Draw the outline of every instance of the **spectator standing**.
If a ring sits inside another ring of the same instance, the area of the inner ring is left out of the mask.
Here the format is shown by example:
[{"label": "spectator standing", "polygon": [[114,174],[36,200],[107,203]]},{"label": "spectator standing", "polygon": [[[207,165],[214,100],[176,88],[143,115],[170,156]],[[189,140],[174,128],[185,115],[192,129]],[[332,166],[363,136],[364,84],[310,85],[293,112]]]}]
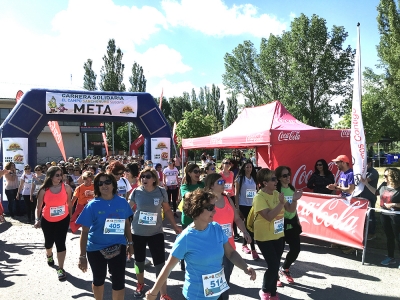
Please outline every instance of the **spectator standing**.
[{"label": "spectator standing", "polygon": [[334,184],[335,180],[333,175],[329,168],[327,163],[324,159],[320,159],[316,161],[315,166],[315,170],[314,172],[308,180],[307,185],[309,189],[313,190],[314,193],[328,194],[332,194],[332,190],[331,190],[326,187],[330,184]]},{"label": "spectator standing", "polygon": [[179,190],[178,185],[178,178],[179,172],[177,168],[176,168],[174,164],[174,160],[170,159],[168,161],[168,165],[163,171],[163,184],[167,191],[168,198],[168,202],[173,205],[172,206],[174,214],[174,217],[178,218],[178,215],[176,214],[177,206],[177,202]]}]

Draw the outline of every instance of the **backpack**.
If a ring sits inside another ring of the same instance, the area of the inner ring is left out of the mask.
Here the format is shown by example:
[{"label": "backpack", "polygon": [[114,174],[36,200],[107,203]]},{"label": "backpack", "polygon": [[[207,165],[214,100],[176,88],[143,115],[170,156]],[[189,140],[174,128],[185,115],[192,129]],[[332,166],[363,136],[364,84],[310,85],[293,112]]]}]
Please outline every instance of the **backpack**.
[{"label": "backpack", "polygon": [[248,215],[246,219],[246,226],[249,231],[254,232],[254,224],[256,219],[258,215],[254,213],[254,206],[252,206]]}]

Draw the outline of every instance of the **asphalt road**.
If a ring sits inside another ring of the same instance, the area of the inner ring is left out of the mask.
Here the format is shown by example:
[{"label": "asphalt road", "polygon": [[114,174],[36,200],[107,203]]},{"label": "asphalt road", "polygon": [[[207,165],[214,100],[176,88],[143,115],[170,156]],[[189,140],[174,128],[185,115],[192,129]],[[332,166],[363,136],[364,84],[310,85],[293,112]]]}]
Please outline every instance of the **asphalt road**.
[{"label": "asphalt road", "polygon": [[[361,251],[356,255],[345,255],[339,249],[330,249],[330,244],[312,239],[302,238],[302,250],[297,261],[291,268],[295,283],[290,285],[286,284],[278,290],[281,300],[292,299],[338,299],[345,300],[400,299],[400,291],[399,284],[400,270],[398,264],[387,267],[380,266],[380,262],[384,257],[386,251],[380,250],[368,249],[366,255],[366,263],[361,265]],[[0,299],[36,300],[93,299],[91,288],[91,270],[83,274],[77,267],[79,252],[79,234],[67,233],[67,255],[65,265],[65,269],[68,274],[67,280],[63,282],[58,281],[55,268],[47,266],[43,244],[44,240],[42,231],[19,221],[6,218],[11,222],[0,224]],[[261,260],[253,261],[251,256],[239,251],[249,264],[255,268],[257,273],[257,279],[253,283],[239,268],[234,268],[231,280],[230,299],[259,299],[258,295],[266,265],[260,253]],[[181,293],[184,276],[179,265],[171,272],[168,282],[168,292],[172,299],[184,299]],[[126,288],[125,299],[134,299],[133,293],[136,283],[134,272],[134,263],[127,263],[126,274]],[[151,286],[155,278],[155,270],[153,266],[147,266],[145,272],[146,284]],[[166,228],[165,232],[167,252],[171,249],[175,236],[171,230]],[[105,299],[111,299],[111,285],[108,278],[105,285]],[[241,247],[238,242],[237,247],[240,251]]]}]

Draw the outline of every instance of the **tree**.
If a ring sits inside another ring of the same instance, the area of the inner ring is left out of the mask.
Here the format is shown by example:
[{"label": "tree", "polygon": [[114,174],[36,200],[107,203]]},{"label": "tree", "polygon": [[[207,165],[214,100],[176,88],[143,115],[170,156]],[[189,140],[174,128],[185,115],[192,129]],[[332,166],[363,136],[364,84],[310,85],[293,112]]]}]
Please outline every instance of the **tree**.
[{"label": "tree", "polygon": [[214,116],[206,115],[205,117],[199,109],[196,109],[192,111],[187,111],[183,113],[183,117],[181,121],[177,125],[176,133],[178,138],[178,145],[181,146],[181,142],[182,138],[191,138],[204,136],[209,135],[215,133],[213,130],[217,121]]},{"label": "tree", "polygon": [[[123,82],[123,77],[124,65],[122,64],[122,60],[123,54],[120,48],[116,48],[115,41],[114,39],[110,39],[108,43],[107,50],[107,54],[103,56],[104,65],[101,67],[100,74],[100,82],[99,86],[101,91],[125,91],[125,86]],[[116,149],[123,149],[127,148],[128,139],[121,140],[118,138],[114,138],[115,144]],[[114,136],[113,135],[112,128],[112,124],[108,122],[109,123],[105,123],[106,130],[108,142],[111,144],[110,137]],[[118,128],[125,124],[122,122],[114,122],[114,132],[118,132]]]},{"label": "tree", "polygon": [[224,128],[226,128],[230,126],[237,118],[238,114],[238,101],[235,93],[232,93],[230,97],[227,97],[227,111],[225,115],[224,122]]},{"label": "tree", "polygon": [[146,83],[147,81],[143,73],[143,68],[137,63],[135,61],[132,67],[132,76],[129,77],[129,81],[131,85],[129,91],[134,92],[145,92],[146,90]]},{"label": "tree", "polygon": [[92,68],[92,60],[88,58],[87,62],[85,62],[83,67],[85,71],[84,78],[84,82],[83,86],[85,90],[92,91],[97,90],[96,84],[96,80],[97,76],[94,72]]},{"label": "tree", "polygon": [[100,74],[100,90],[105,91],[125,91],[125,86],[123,80],[124,64],[122,64],[122,60],[123,54],[120,48],[116,48],[115,41],[114,39],[110,39],[108,43],[107,50],[107,55],[103,56],[104,66],[101,67]]},{"label": "tree", "polygon": [[169,98],[169,103],[171,107],[171,121],[178,123],[182,120],[184,113],[184,112],[193,110],[192,109],[190,104],[189,97],[182,96],[178,97],[175,97]]},{"label": "tree", "polygon": [[310,19],[302,13],[299,17],[294,19],[291,25],[291,31],[286,32],[279,36],[270,35],[268,39],[262,38],[259,55],[251,42],[247,41],[235,48],[232,54],[225,54],[225,72],[223,76],[224,83],[230,90],[242,94],[247,100],[245,105],[250,106],[258,105],[276,100],[280,100],[295,117],[312,126],[325,127],[330,127],[332,113],[341,112],[338,107],[330,103],[335,98],[342,97],[347,98],[351,89],[351,76],[353,71],[354,57],[354,51],[349,47],[343,49],[343,45],[348,35],[342,26],[333,26],[329,33],[324,19],[314,15]]}]

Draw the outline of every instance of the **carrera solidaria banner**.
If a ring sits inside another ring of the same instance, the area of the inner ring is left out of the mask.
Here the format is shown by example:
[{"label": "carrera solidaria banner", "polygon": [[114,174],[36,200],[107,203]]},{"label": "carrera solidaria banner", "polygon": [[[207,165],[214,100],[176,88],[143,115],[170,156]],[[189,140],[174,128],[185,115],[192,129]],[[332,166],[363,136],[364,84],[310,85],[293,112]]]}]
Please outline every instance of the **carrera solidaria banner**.
[{"label": "carrera solidaria banner", "polygon": [[111,95],[76,94],[74,93],[56,93],[46,92],[46,107],[47,105],[46,114],[89,115],[114,116],[133,117],[137,117],[137,96]]},{"label": "carrera solidaria banner", "polygon": [[346,199],[333,195],[327,195],[311,193],[303,193],[303,196],[298,201],[297,211],[304,235],[310,237],[330,242],[360,249],[363,249],[364,228],[368,206],[368,200],[361,198],[353,198],[349,201]]}]

